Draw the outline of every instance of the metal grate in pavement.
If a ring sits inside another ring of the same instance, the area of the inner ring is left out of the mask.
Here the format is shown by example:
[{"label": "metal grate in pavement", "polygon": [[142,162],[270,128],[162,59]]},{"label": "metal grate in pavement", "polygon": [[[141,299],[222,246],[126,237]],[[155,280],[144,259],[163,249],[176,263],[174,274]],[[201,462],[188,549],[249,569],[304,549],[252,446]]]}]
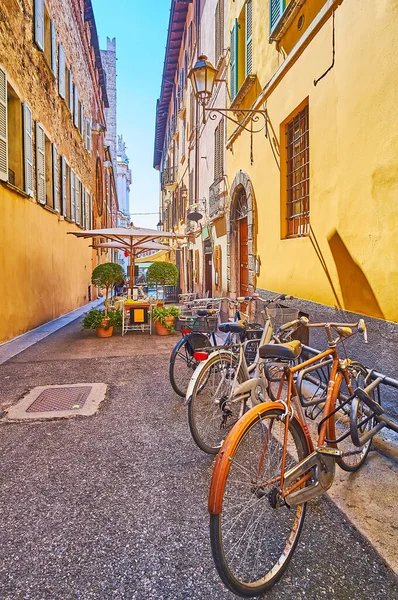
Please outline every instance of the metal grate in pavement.
[{"label": "metal grate in pavement", "polygon": [[106,384],[102,383],[79,383],[74,384],[39,386],[34,388],[25,396],[15,404],[8,409],[6,415],[3,420],[10,421],[55,419],[66,418],[80,416],[92,416],[97,412],[102,401],[105,399],[107,388]]},{"label": "metal grate in pavement", "polygon": [[47,389],[42,392],[26,411],[27,412],[44,412],[53,411],[76,410],[83,407],[91,391],[92,387],[84,386],[86,387],[68,387]]}]

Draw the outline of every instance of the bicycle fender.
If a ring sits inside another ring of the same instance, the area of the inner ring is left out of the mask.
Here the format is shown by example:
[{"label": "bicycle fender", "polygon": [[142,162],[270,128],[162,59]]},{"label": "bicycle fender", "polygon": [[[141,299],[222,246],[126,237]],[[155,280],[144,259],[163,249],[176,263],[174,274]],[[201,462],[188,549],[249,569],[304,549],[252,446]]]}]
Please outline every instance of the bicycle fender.
[{"label": "bicycle fender", "polygon": [[[233,427],[227,436],[216,458],[211,481],[208,502],[208,510],[210,514],[220,514],[222,510],[223,495],[225,486],[231,463],[230,458],[233,454],[243,432],[250,423],[256,419],[258,415],[271,409],[278,409],[284,412],[286,407],[280,402],[265,402],[251,408],[246,414],[245,413]],[[294,418],[298,421],[295,415]]]},{"label": "bicycle fender", "polygon": [[222,351],[218,350],[211,353],[206,360],[201,362],[195,370],[192,376],[188,386],[184,402],[184,406],[188,406],[192,399],[193,391],[194,391],[196,382],[199,376],[202,372],[207,366],[210,360],[216,356],[221,358],[226,356],[230,357],[230,353],[226,351],[220,350]]}]

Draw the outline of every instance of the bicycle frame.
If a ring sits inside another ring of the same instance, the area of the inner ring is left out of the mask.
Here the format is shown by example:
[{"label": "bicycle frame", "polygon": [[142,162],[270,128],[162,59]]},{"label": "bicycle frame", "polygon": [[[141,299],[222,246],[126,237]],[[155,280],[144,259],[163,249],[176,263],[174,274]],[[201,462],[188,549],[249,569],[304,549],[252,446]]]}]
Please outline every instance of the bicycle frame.
[{"label": "bicycle frame", "polygon": [[[334,419],[336,403],[341,382],[345,380],[350,393],[352,393],[349,377],[346,369],[347,361],[340,360],[336,346],[333,346],[320,354],[300,364],[290,367],[285,367],[285,372],[288,388],[286,401],[279,400],[285,407],[285,424],[281,473],[277,481],[281,490],[281,496],[288,505],[298,505],[322,494],[330,488],[334,480],[335,466],[335,459],[341,454],[333,440],[335,439]],[[303,408],[299,398],[294,378],[295,374],[323,360],[328,357],[332,358],[332,362],[328,385],[327,394],[318,433],[317,445],[314,447]],[[293,468],[285,473],[289,420],[293,415],[292,398],[296,416],[305,434],[310,454]],[[281,379],[279,394],[283,384]]]}]

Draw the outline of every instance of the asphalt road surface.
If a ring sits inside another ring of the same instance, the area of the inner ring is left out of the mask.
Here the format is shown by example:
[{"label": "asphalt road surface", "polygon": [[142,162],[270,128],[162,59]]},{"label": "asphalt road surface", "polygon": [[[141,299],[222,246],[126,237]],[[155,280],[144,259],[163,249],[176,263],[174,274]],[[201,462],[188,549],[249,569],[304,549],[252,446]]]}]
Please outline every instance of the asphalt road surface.
[{"label": "asphalt road surface", "polygon": [[[0,599],[7,600],[79,599],[84,600],[227,600],[235,597],[221,583],[213,565],[210,550],[206,504],[212,461],[197,448],[190,437],[185,407],[169,386],[167,371],[170,349],[177,339],[135,334],[104,340],[94,337],[93,332],[81,332],[79,323],[73,323],[32,347],[0,367],[0,402],[4,405],[14,402],[35,385],[100,382],[108,384],[108,394],[98,414],[93,417],[26,424],[2,424],[0,430],[1,442]],[[267,596],[272,599],[341,600],[398,599],[397,580],[377,553],[349,523],[330,500],[323,498],[310,503],[300,543],[286,574]]]}]

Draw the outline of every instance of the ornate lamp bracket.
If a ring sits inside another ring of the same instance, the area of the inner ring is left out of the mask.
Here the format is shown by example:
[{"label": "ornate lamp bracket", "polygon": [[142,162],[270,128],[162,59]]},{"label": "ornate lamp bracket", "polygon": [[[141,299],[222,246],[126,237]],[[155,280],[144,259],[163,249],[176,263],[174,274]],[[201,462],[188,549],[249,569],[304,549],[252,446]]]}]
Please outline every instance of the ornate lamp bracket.
[{"label": "ornate lamp bracket", "polygon": [[[204,111],[208,112],[211,120],[217,119],[217,115],[221,115],[226,117],[230,121],[237,125],[242,130],[248,131],[252,134],[264,131],[265,137],[267,137],[267,110],[258,110],[235,108],[209,108],[204,105]],[[243,115],[245,118],[248,114],[250,117],[249,122],[244,125],[238,120],[239,115]],[[261,123],[262,117],[264,121],[260,128],[253,129],[253,124]],[[238,118],[232,118],[231,113],[237,117]]]}]

